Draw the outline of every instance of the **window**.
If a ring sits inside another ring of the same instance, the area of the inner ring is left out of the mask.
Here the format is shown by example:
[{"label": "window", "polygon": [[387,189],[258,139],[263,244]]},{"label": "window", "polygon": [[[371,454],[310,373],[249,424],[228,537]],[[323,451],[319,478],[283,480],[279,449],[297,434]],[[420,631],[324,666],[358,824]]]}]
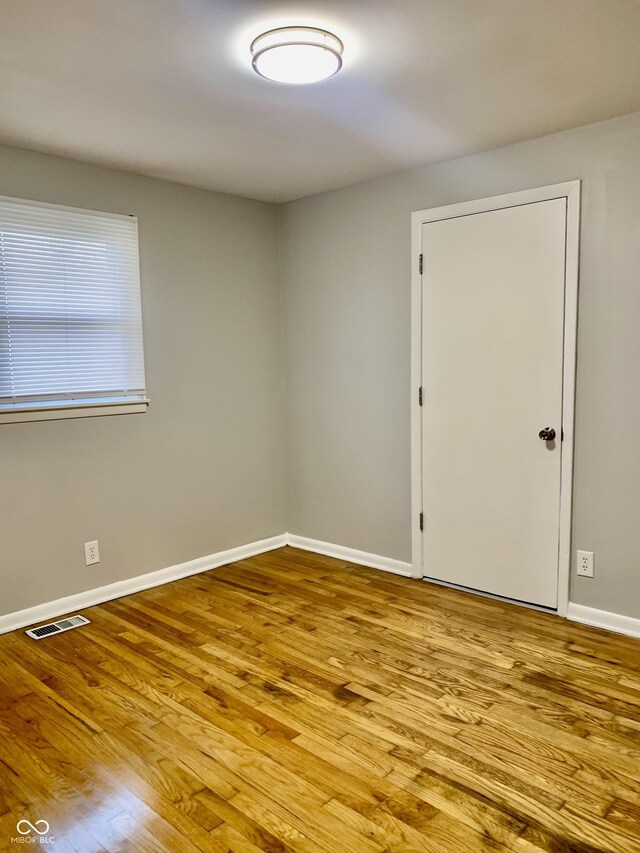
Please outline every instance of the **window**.
[{"label": "window", "polygon": [[137,220],[133,217],[102,213],[0,197],[0,423],[144,411],[146,401],[141,315],[137,229]]}]

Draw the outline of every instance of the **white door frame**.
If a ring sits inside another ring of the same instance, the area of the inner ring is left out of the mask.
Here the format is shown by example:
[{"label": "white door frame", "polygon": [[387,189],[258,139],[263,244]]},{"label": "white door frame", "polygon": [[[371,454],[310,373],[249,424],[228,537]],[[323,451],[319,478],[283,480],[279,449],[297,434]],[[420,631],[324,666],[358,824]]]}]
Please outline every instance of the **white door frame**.
[{"label": "white door frame", "polygon": [[412,577],[423,578],[423,546],[420,516],[423,507],[422,432],[422,410],[419,400],[419,390],[422,385],[422,274],[420,270],[420,257],[422,249],[422,224],[434,221],[561,198],[567,198],[564,332],[562,416],[564,435],[562,447],[559,539],[558,594],[557,613],[564,617],[567,613],[570,581],[575,389],[580,219],[580,180],[563,183],[419,211],[412,213],[411,382],[412,399],[411,408],[412,523]]}]

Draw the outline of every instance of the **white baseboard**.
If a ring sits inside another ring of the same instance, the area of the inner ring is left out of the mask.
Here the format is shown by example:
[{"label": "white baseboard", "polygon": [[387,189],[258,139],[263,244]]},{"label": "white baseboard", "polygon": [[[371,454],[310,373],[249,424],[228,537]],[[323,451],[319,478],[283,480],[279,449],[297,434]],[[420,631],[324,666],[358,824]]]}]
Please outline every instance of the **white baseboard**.
[{"label": "white baseboard", "polygon": [[287,542],[287,534],[282,534],[159,570],[75,594],[9,614],[0,617],[0,634],[59,617],[82,609],[195,574],[203,572],[259,554],[285,546]]},{"label": "white baseboard", "polygon": [[[251,543],[146,574],[82,592],[12,613],[0,617],[0,634],[63,616],[88,607],[251,557],[286,545],[408,577],[412,577],[412,567],[410,563],[288,533]],[[567,618],[573,621],[640,638],[640,619],[629,617],[569,602]]]},{"label": "white baseboard", "polygon": [[287,534],[287,545],[305,550],[382,570],[407,577],[412,577],[412,568],[411,564],[361,551],[292,534]]},{"label": "white baseboard", "polygon": [[567,616],[570,620],[634,637],[640,638],[640,619],[630,617],[577,604],[569,602]]}]

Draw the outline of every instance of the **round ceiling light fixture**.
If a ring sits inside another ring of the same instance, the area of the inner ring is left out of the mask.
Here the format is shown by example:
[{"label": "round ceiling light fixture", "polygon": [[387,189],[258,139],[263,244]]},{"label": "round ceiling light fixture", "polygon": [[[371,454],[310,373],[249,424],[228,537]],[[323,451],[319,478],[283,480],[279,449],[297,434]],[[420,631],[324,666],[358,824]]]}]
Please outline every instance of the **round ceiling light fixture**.
[{"label": "round ceiling light fixture", "polygon": [[308,84],[326,79],[336,74],[342,67],[343,43],[336,35],[322,29],[304,26],[291,26],[270,30],[260,35],[251,43],[252,66],[259,75],[273,81],[291,84]]}]

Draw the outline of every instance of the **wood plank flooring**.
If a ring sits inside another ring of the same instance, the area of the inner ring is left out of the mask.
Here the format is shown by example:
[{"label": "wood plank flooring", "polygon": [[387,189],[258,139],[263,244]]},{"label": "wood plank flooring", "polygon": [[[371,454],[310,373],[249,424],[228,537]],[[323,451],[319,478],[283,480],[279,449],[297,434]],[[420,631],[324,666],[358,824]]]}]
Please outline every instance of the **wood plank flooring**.
[{"label": "wood plank flooring", "polygon": [[283,549],[86,610],[92,625],[35,643],[20,631],[0,637],[0,849],[14,850],[18,820],[48,821],[55,851],[212,851],[290,851],[336,853],[474,853],[478,851],[639,853],[640,849],[640,642],[570,623],[558,618],[292,549]]}]

